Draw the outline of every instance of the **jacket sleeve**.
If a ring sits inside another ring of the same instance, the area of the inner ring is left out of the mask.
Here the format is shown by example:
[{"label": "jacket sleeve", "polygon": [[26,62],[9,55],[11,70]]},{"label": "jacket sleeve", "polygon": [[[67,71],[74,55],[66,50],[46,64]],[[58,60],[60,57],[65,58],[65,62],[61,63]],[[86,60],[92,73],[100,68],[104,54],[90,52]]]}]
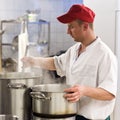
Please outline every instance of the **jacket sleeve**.
[{"label": "jacket sleeve", "polygon": [[59,56],[54,56],[54,62],[56,69],[57,74],[62,77],[66,75],[66,67],[68,66],[70,59],[70,49],[68,49],[65,53]]},{"label": "jacket sleeve", "polygon": [[99,71],[98,69],[99,74],[98,78],[99,80],[99,84],[98,82],[99,86],[98,87],[102,88],[108,91],[114,95],[116,96],[117,88],[117,78],[118,74],[116,73],[118,73],[117,62],[117,58],[113,55],[104,55],[104,57],[102,57],[101,63],[99,65]]}]

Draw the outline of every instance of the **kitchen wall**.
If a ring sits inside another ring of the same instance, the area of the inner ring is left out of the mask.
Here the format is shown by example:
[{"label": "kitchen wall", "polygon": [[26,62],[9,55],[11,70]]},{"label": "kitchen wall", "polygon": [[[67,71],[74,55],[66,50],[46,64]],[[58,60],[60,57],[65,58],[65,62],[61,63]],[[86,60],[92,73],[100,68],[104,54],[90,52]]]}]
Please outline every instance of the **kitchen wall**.
[{"label": "kitchen wall", "polygon": [[113,51],[115,52],[115,16],[116,4],[117,0],[110,0],[112,1],[107,0],[103,1],[105,0],[98,0],[91,3],[92,2],[88,0],[84,0],[84,4],[88,5],[90,7],[94,10],[96,14],[95,21],[95,29],[96,35],[100,36],[101,38],[112,50]]},{"label": "kitchen wall", "polygon": [[[64,25],[60,23],[56,20],[56,17],[67,11],[70,6],[74,3],[82,3],[82,0],[47,0],[19,0],[21,1],[17,0],[0,0],[1,1],[0,8],[0,20],[4,20],[17,19],[19,17],[24,15],[28,9],[31,10],[39,9],[40,11],[39,18],[49,21],[50,21],[51,26],[50,39],[50,54],[57,54],[55,53],[61,50],[65,50],[67,49],[74,43],[70,36],[66,34],[66,25]],[[9,50],[6,49],[3,54],[5,55]],[[16,31],[14,27],[11,31]]]},{"label": "kitchen wall", "polygon": [[[84,3],[92,8],[96,12],[96,16],[95,25],[96,34],[100,36],[105,43],[109,46],[116,55],[118,59],[118,72],[119,74],[120,68],[120,63],[119,65],[120,57],[120,34],[119,36],[120,28],[120,0],[99,0],[92,2],[88,0],[84,0]],[[118,90],[116,104],[113,114],[111,116],[111,120],[119,120],[120,118],[119,112],[120,110],[120,91],[119,87],[120,85],[119,78],[120,80],[120,75],[118,74]]]},{"label": "kitchen wall", "polygon": [[118,60],[118,88],[117,97],[115,109],[114,114],[114,120],[119,120],[120,118],[119,112],[120,110],[120,88],[119,90],[120,86],[120,73],[119,75],[120,71],[120,33],[119,35],[120,31],[120,21],[119,23],[120,19],[120,0],[117,0],[117,9],[115,13],[116,13],[116,53]]}]

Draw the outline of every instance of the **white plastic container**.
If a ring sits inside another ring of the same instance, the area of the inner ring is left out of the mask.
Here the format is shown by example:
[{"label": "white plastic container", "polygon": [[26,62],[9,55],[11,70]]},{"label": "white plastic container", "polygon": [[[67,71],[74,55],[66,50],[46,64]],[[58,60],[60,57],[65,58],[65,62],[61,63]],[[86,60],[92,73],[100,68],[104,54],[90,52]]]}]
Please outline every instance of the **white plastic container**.
[{"label": "white plastic container", "polygon": [[28,21],[31,22],[37,22],[38,20],[38,14],[33,13],[29,13],[31,14],[28,14]]}]

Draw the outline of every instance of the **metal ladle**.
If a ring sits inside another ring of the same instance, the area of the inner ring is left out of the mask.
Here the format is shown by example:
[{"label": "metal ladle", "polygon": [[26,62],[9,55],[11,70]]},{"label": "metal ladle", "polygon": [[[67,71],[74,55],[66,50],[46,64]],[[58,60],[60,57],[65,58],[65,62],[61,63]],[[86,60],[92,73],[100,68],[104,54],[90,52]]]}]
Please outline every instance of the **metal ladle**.
[{"label": "metal ladle", "polygon": [[2,45],[9,46],[13,47],[12,48],[12,50],[17,51],[18,49],[18,35],[14,37],[12,41],[12,43],[2,43]]}]

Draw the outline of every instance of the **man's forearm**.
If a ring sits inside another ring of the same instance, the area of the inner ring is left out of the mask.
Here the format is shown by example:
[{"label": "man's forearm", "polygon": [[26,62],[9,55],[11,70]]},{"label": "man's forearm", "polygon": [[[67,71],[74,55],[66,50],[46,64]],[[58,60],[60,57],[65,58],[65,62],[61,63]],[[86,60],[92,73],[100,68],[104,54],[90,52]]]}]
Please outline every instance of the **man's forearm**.
[{"label": "man's forearm", "polygon": [[37,66],[38,66],[44,69],[51,70],[56,70],[54,63],[54,61],[53,57],[44,58],[42,57],[41,57],[34,58],[35,62],[34,60],[34,65]]},{"label": "man's forearm", "polygon": [[98,88],[86,87],[86,88],[85,92],[86,90],[85,95],[86,96],[96,99],[101,100],[113,100],[111,99],[115,98],[115,96],[109,92],[101,88]]},{"label": "man's forearm", "polygon": [[64,90],[66,93],[69,93],[64,95],[64,96],[68,101],[75,102],[79,100],[80,99],[82,98],[80,97],[86,96],[94,99],[101,100],[111,100],[115,98],[115,96],[109,92],[101,88],[96,88],[85,86],[76,85],[70,88],[68,88]]}]

